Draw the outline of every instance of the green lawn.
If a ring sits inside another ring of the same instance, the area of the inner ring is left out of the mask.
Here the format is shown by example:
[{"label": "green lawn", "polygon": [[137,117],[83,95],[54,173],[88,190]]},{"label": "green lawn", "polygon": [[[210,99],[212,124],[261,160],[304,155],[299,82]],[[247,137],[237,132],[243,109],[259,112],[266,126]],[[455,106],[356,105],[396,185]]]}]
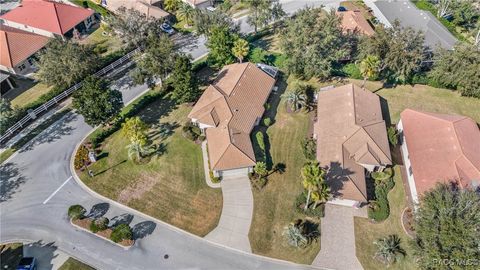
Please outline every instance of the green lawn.
[{"label": "green lawn", "polygon": [[68,260],[58,269],[61,270],[95,270],[95,268],[89,266],[77,260],[72,258],[68,258]]},{"label": "green lawn", "polygon": [[[222,197],[221,190],[209,188],[205,182],[201,147],[183,137],[180,126],[187,122],[187,115],[192,108],[185,105],[177,106],[167,99],[159,99],[144,108],[138,115],[147,123],[151,125],[150,137],[160,150],[141,164],[136,164],[129,160],[125,146],[129,143],[119,130],[104,141],[101,157],[91,168],[96,175],[91,179],[85,172],[79,175],[89,187],[103,195],[197,235],[203,236],[216,227],[222,209]],[[160,139],[159,129],[160,124],[172,126],[172,132],[164,139]]]},{"label": "green lawn", "polygon": [[397,234],[401,239],[401,245],[408,255],[401,259],[387,269],[403,269],[408,270],[417,269],[417,268],[413,260],[411,247],[408,242],[410,239],[403,230],[401,222],[401,216],[402,212],[406,206],[406,196],[400,172],[398,165],[395,169],[395,187],[389,192],[388,196],[390,208],[390,216],[383,222],[376,224],[371,223],[367,218],[354,217],[356,245],[356,254],[363,267],[368,270],[375,269],[386,269],[385,266],[373,258],[376,248],[373,241],[391,234]]},{"label": "green lawn", "polygon": [[110,33],[106,28],[105,24],[101,23],[99,27],[91,32],[86,38],[80,42],[84,44],[88,44],[96,46],[99,53],[103,56],[105,56],[121,49],[122,47],[122,42],[117,36],[108,34],[104,36],[104,33]]},{"label": "green lawn", "polygon": [[[11,105],[14,107],[24,107],[30,103],[35,101],[43,95],[49,92],[53,87],[52,86],[48,86],[45,84],[40,82],[35,84],[30,88],[24,91],[15,97],[11,100]],[[16,90],[11,90],[14,91]]]},{"label": "green lawn", "polygon": [[94,10],[95,12],[99,13],[103,16],[105,16],[111,14],[111,12],[105,8],[97,4],[90,0],[70,0],[70,2],[72,2],[77,5],[81,7],[84,7],[84,3],[86,3],[88,8],[90,8]]},{"label": "green lawn", "polygon": [[254,253],[299,263],[310,264],[320,250],[320,241],[314,242],[308,247],[304,249],[295,249],[286,244],[282,235],[283,228],[295,219],[305,217],[295,212],[294,203],[296,196],[302,192],[300,170],[305,161],[299,142],[307,136],[309,124],[309,114],[303,112],[291,114],[286,111],[285,102],[281,100],[276,115],[274,124],[267,131],[271,156],[274,164],[280,162],[286,164],[286,170],[284,174],[271,174],[268,183],[261,191],[254,190],[254,214],[249,236],[252,249]]}]

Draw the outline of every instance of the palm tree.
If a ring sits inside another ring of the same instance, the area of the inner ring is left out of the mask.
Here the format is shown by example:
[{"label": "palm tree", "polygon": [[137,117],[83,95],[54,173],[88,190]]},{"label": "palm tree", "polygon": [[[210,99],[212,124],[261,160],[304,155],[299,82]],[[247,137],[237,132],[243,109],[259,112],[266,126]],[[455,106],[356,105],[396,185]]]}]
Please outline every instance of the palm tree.
[{"label": "palm tree", "polygon": [[297,88],[293,91],[288,92],[284,94],[283,95],[283,96],[289,104],[290,104],[293,111],[297,111],[303,107],[307,107],[308,105],[308,99],[306,95],[301,89],[302,88]]},{"label": "palm tree", "polygon": [[407,255],[405,251],[400,245],[401,239],[396,235],[389,235],[389,236],[377,240],[373,243],[377,246],[377,250],[375,254],[375,258],[385,264],[389,265],[395,262],[399,256],[400,257]]},{"label": "palm tree", "polygon": [[288,226],[284,227],[282,234],[286,239],[289,245],[296,247],[305,247],[308,243],[308,239],[304,234],[303,236],[302,228],[300,228],[300,226],[295,223],[290,223]]},{"label": "palm tree", "polygon": [[267,176],[268,172],[265,162],[257,162],[255,165],[254,169],[255,173],[256,173],[261,177]]},{"label": "palm tree", "polygon": [[326,183],[322,182],[321,182],[316,190],[311,194],[312,200],[313,201],[314,201],[313,209],[314,209],[321,203],[325,203],[330,197],[330,189]]},{"label": "palm tree", "polygon": [[379,70],[380,63],[380,59],[377,56],[373,55],[367,55],[366,58],[361,61],[360,66],[360,71],[364,79],[363,81],[362,88],[364,88],[366,83],[366,79],[376,76]]},{"label": "palm tree", "polygon": [[184,21],[185,22],[185,26],[186,28],[193,24],[193,22],[195,15],[195,9],[190,6],[191,5],[186,4],[182,4],[178,10],[176,14],[179,19]]},{"label": "palm tree", "polygon": [[239,38],[234,43],[232,50],[233,55],[238,59],[241,64],[245,56],[247,56],[249,52],[249,46],[248,41],[247,41],[243,39]]},{"label": "palm tree", "polygon": [[169,12],[173,12],[177,10],[178,9],[180,4],[181,4],[180,0],[165,0],[164,3],[164,9]]},{"label": "palm tree", "polygon": [[139,141],[133,141],[128,145],[126,147],[128,150],[128,155],[129,159],[131,159],[137,162],[139,162],[143,156],[146,151],[144,147],[144,144]]},{"label": "palm tree", "polygon": [[308,207],[311,195],[313,191],[317,191],[318,189],[319,184],[323,182],[324,181],[324,177],[325,171],[320,167],[318,162],[311,161],[304,165],[304,166],[301,171],[301,174],[303,179],[302,183],[304,187],[308,192],[304,209],[306,211]]}]

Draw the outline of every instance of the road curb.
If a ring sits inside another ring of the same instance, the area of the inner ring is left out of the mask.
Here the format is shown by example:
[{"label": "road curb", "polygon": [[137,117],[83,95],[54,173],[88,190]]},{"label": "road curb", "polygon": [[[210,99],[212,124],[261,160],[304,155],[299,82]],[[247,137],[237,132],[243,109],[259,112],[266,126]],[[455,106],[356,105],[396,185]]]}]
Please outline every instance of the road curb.
[{"label": "road curb", "polygon": [[[70,224],[74,227],[81,230],[100,238],[101,239],[105,240],[127,251],[128,250],[135,245],[135,240],[131,240],[133,241],[133,244],[129,246],[124,246],[117,243],[107,238],[101,236],[87,229],[77,225],[72,222],[72,219],[69,220]],[[94,220],[91,221],[94,222]]]}]

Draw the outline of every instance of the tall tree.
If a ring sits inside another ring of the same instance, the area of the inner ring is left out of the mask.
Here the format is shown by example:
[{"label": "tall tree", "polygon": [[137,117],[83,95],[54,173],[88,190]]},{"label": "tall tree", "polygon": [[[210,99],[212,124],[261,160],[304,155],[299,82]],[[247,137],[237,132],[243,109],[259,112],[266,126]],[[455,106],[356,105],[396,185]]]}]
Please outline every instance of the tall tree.
[{"label": "tall tree", "polygon": [[209,35],[208,40],[206,44],[210,51],[208,56],[215,65],[220,66],[233,63],[234,61],[234,56],[232,52],[233,47],[235,42],[239,37],[235,34],[230,33],[229,27],[221,26],[219,27],[214,27]]},{"label": "tall tree", "polygon": [[416,235],[414,245],[417,262],[421,269],[438,269],[442,270],[459,269],[470,269],[460,265],[443,264],[437,263],[445,260],[451,262],[465,262],[480,258],[479,240],[480,238],[480,195],[476,191],[468,189],[461,190],[453,184],[438,184],[435,188],[424,194],[420,202],[419,207],[415,213],[414,224]]},{"label": "tall tree", "polygon": [[233,55],[238,59],[240,63],[242,63],[245,56],[246,57],[248,55],[249,51],[249,44],[246,40],[239,38],[234,43],[232,50]]},{"label": "tall tree", "polygon": [[137,116],[138,117],[127,118],[123,124],[122,122],[122,134],[132,142],[137,142],[142,146],[146,144],[147,140],[147,134],[148,126]]},{"label": "tall tree", "polygon": [[200,35],[206,35],[208,39],[211,35],[213,29],[220,28],[224,27],[229,29],[231,33],[239,33],[239,24],[234,23],[232,18],[219,10],[218,9],[212,12],[198,9],[195,11],[194,22],[195,31]]},{"label": "tall tree", "polygon": [[301,172],[302,178],[302,183],[304,187],[308,192],[304,209],[305,210],[307,209],[310,202],[310,199],[312,192],[317,191],[319,186],[324,180],[325,171],[320,167],[318,162],[312,161],[307,162],[302,168]]},{"label": "tall tree", "polygon": [[198,97],[199,93],[198,84],[194,73],[192,69],[190,58],[184,55],[178,55],[175,59],[174,66],[172,71],[168,79],[168,83],[173,89],[172,93],[172,97],[177,103],[192,102]]},{"label": "tall tree", "polygon": [[436,57],[432,71],[430,73],[430,77],[435,81],[450,88],[457,89],[462,95],[480,98],[480,50],[477,46],[466,44],[458,44],[453,51],[440,49]]},{"label": "tall tree", "polygon": [[295,17],[286,21],[286,26],[280,35],[280,46],[287,58],[285,62],[285,66],[288,72],[292,73],[301,78],[310,78],[314,76],[323,79],[330,77],[334,69],[334,64],[338,61],[344,59],[349,55],[350,51],[348,42],[342,32],[340,25],[340,18],[336,16],[334,11],[324,15],[321,9],[306,8],[299,11]]},{"label": "tall tree", "polygon": [[172,13],[173,12],[177,11],[180,7],[181,8],[182,3],[181,0],[164,0],[164,4],[163,2],[164,8],[165,10]]},{"label": "tall tree", "polygon": [[[272,0],[271,7],[271,21],[275,23],[276,22],[281,20],[287,15],[283,8],[282,4],[278,1],[280,0]],[[276,28],[274,23],[273,25],[273,29],[275,33]]]},{"label": "tall tree", "polygon": [[319,204],[327,202],[330,197],[330,189],[326,183],[325,182],[321,182],[318,186],[317,190],[313,191],[311,195],[312,201],[314,202],[313,209],[315,209]]},{"label": "tall tree", "polygon": [[451,5],[454,0],[434,0],[436,1],[437,13],[437,17],[442,17],[448,15],[450,11]]},{"label": "tall tree", "polygon": [[105,20],[110,28],[119,36],[123,43],[135,46],[142,46],[150,33],[160,35],[161,33],[160,25],[163,23],[163,19],[158,19],[152,16],[148,17],[144,14],[132,8],[127,10],[125,7],[121,7],[117,10],[116,15],[111,15],[106,17]]},{"label": "tall tree", "polygon": [[180,19],[185,22],[185,26],[187,27],[193,25],[195,16],[195,9],[189,5],[184,3],[182,3],[182,4],[178,10],[176,16]]},{"label": "tall tree", "polygon": [[367,55],[366,58],[361,61],[360,66],[360,71],[364,79],[362,84],[362,88],[364,88],[367,79],[370,78],[377,76],[380,65],[380,60],[377,56],[373,55]]},{"label": "tall tree", "polygon": [[73,106],[77,111],[80,114],[84,117],[86,123],[92,126],[96,126],[100,124],[105,124],[120,112],[120,111],[123,106],[122,95],[121,91],[110,89],[106,81],[95,76],[88,76],[83,82],[82,88],[76,91],[73,96]]},{"label": "tall tree", "polygon": [[47,45],[45,49],[40,53],[39,62],[39,70],[37,73],[39,79],[43,82],[49,85],[53,85],[64,88],[68,87],[80,81],[95,69],[98,65],[98,55],[96,54],[91,46],[83,45],[75,42],[58,39],[52,39]]},{"label": "tall tree", "polygon": [[248,0],[246,1],[249,7],[251,13],[248,17],[247,21],[250,25],[254,27],[254,32],[257,33],[258,29],[258,28],[266,26],[270,21],[271,19],[272,14],[270,6],[272,1],[268,0]]},{"label": "tall tree", "polygon": [[11,107],[11,105],[10,101],[4,98],[0,98],[0,133],[3,134],[13,123],[12,119],[13,120],[16,114],[16,110]]},{"label": "tall tree", "polygon": [[132,76],[136,84],[146,83],[152,87],[158,81],[162,81],[167,77],[168,73],[172,70],[176,53],[174,47],[173,41],[163,34],[159,36],[152,34],[147,37],[144,53],[137,56],[136,60],[137,66],[132,72]]},{"label": "tall tree", "polygon": [[408,81],[411,77],[420,67],[421,63],[424,58],[424,34],[420,31],[416,31],[409,27],[405,28],[400,25],[399,21],[395,20],[391,28],[386,28],[382,26],[378,26],[375,30],[375,35],[370,38],[365,38],[361,40],[359,48],[360,50],[360,59],[364,59],[369,55],[373,55],[380,59],[380,67],[379,71],[390,72],[398,80],[404,82]]}]

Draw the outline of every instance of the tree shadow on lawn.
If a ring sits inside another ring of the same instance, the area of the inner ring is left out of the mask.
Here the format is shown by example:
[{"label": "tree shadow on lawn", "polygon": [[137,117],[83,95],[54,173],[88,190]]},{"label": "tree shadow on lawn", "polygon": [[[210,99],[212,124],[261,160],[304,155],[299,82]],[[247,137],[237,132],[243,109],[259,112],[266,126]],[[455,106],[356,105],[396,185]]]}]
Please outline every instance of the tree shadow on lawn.
[{"label": "tree shadow on lawn", "polygon": [[109,208],[109,203],[100,203],[93,205],[87,217],[95,219],[103,216],[108,212]]},{"label": "tree shadow on lawn", "polygon": [[163,140],[169,137],[173,134],[174,134],[174,130],[181,126],[180,125],[177,121],[170,123],[170,122],[154,124],[148,134],[149,140],[153,141],[158,140]]},{"label": "tree shadow on lawn", "polygon": [[[284,93],[287,87],[287,84],[282,74],[280,74],[275,85],[278,87],[277,91],[271,93],[267,101],[269,105],[266,110],[261,121],[261,123],[252,130],[251,137],[253,144],[254,151],[257,161],[262,161],[266,163],[267,169],[271,170],[273,167],[273,162],[270,149],[271,147],[269,136],[267,132],[268,128],[274,124],[278,110],[278,107],[280,103],[282,94]],[[265,151],[262,150],[258,144],[256,137],[257,132],[262,132],[264,139]],[[271,119],[271,123],[268,127],[264,125],[263,120],[267,118]]]},{"label": "tree shadow on lawn", "polygon": [[117,166],[118,166],[128,161],[126,159],[116,164],[111,166],[108,168],[101,171],[97,173],[94,172],[94,176],[97,176],[102,174]]},{"label": "tree shadow on lawn", "polygon": [[136,240],[143,238],[151,234],[152,234],[156,227],[156,223],[155,223],[151,221],[145,221],[143,222],[137,223],[137,224],[133,226],[132,230],[133,234],[133,239]]},{"label": "tree shadow on lawn", "polygon": [[148,124],[157,124],[162,117],[168,117],[173,110],[177,109],[177,106],[175,102],[167,96],[154,102],[146,107],[137,114],[141,119],[143,121]]}]

